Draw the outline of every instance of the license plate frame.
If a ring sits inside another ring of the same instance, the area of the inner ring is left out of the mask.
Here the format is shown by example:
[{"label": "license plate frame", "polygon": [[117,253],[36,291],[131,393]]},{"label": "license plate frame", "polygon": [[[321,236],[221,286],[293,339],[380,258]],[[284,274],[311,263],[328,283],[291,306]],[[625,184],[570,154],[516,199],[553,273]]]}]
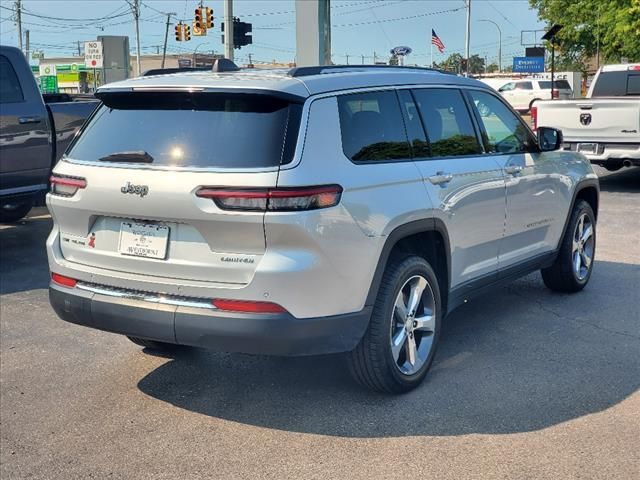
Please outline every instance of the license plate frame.
[{"label": "license plate frame", "polygon": [[167,256],[170,232],[170,227],[151,223],[146,223],[131,221],[122,221],[120,227],[120,233],[118,245],[118,252],[123,255],[141,258],[149,258],[159,260],[165,260]]},{"label": "license plate frame", "polygon": [[598,150],[598,143],[595,143],[591,142],[589,143],[578,143],[577,148],[577,152],[582,153],[596,154]]}]

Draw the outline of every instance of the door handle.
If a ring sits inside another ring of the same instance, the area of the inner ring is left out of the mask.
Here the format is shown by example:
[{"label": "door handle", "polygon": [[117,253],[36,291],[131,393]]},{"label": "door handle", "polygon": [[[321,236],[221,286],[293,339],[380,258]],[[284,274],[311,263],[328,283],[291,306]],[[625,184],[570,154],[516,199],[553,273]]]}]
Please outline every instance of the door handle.
[{"label": "door handle", "polygon": [[446,184],[452,180],[453,179],[453,175],[448,173],[442,172],[437,172],[436,175],[430,176],[428,178],[431,183],[435,185],[442,185]]},{"label": "door handle", "polygon": [[513,165],[511,166],[506,166],[504,169],[507,174],[516,175],[517,175],[522,172],[523,168],[522,166]]},{"label": "door handle", "polygon": [[26,116],[22,117],[18,117],[20,118],[18,120],[20,124],[34,124],[39,123],[42,121],[42,117],[38,116]]}]

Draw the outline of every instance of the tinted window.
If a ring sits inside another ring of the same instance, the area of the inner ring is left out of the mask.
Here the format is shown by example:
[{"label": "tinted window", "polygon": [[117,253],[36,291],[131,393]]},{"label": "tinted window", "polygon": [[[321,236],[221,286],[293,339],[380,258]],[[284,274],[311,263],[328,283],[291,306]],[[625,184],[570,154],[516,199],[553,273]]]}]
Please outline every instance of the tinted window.
[{"label": "tinted window", "polygon": [[395,91],[386,91],[382,92],[370,92],[337,96],[340,119],[343,150],[346,156],[355,161],[380,161],[396,159],[411,158],[410,148],[406,135],[401,111]]},{"label": "tinted window", "polygon": [[24,99],[22,90],[14,69],[8,59],[4,56],[0,55],[0,103],[9,103],[22,102]]},{"label": "tinted window", "polygon": [[469,92],[482,123],[484,127],[483,138],[485,143],[486,151],[494,153],[514,153],[527,151],[527,146],[530,136],[527,129],[516,115],[497,98],[492,95],[480,91],[470,90]]},{"label": "tinted window", "polygon": [[430,156],[430,151],[418,110],[413,97],[409,90],[401,90],[398,92],[407,130],[407,134],[411,145],[414,157],[421,158]]},{"label": "tinted window", "polygon": [[453,89],[437,89],[426,89],[414,90],[414,93],[431,148],[432,156],[448,156],[477,154],[482,152],[482,148],[478,142],[467,107],[460,91]]},{"label": "tinted window", "polygon": [[112,93],[101,97],[103,104],[67,154],[74,159],[95,161],[126,152],[147,153],[152,159],[151,166],[240,168],[271,167],[291,161],[292,148],[288,148],[295,140],[298,131],[300,106],[281,99],[259,94],[187,93]]},{"label": "tinted window", "polygon": [[627,88],[627,95],[640,95],[640,74],[636,74],[638,75],[629,75],[628,79]]},{"label": "tinted window", "polygon": [[[554,80],[555,88],[558,89],[571,89],[571,87],[567,80]],[[551,89],[551,81],[539,81],[540,90],[541,89]]]},{"label": "tinted window", "polygon": [[597,78],[593,90],[592,97],[613,96],[623,96],[627,94],[627,83],[628,71],[613,71],[609,72],[601,72]]},{"label": "tinted window", "polygon": [[531,82],[520,82],[516,84],[516,89],[523,90],[533,90],[533,86]]}]

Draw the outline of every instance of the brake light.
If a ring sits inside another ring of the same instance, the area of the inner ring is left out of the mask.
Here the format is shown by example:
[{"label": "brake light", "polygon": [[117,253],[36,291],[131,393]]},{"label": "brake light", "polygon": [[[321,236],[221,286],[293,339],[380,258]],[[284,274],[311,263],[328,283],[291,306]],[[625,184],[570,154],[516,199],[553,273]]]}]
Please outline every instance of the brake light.
[{"label": "brake light", "polygon": [[51,276],[53,282],[59,285],[64,286],[70,288],[75,288],[77,281],[75,279],[61,275],[56,273],[52,273]]},{"label": "brake light", "polygon": [[86,180],[84,178],[76,177],[71,177],[54,174],[50,176],[51,193],[58,195],[69,197],[74,195],[80,189],[86,188],[87,184]]},{"label": "brake light", "polygon": [[559,90],[557,89],[553,89],[552,92],[552,98],[555,99],[559,98]]},{"label": "brake light", "polygon": [[535,106],[532,106],[530,111],[531,119],[531,126],[534,133],[537,129],[537,106],[533,105]]},{"label": "brake light", "polygon": [[628,67],[628,70],[633,71],[640,71],[640,65],[632,65]]},{"label": "brake light", "polygon": [[277,304],[269,302],[258,302],[235,300],[216,299],[212,301],[213,306],[219,309],[233,312],[254,313],[285,313],[286,311],[284,308]]},{"label": "brake light", "polygon": [[260,211],[297,211],[312,210],[332,207],[338,204],[343,190],[339,185],[330,185],[328,186],[319,186],[295,188],[255,189],[238,189],[207,187],[201,189],[196,192],[196,196],[213,200],[220,209],[227,210]]}]

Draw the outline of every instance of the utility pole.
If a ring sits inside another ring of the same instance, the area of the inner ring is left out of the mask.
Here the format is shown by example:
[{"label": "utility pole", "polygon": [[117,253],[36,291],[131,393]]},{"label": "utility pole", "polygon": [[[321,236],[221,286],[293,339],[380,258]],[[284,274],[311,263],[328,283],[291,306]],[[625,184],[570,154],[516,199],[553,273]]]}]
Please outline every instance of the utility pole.
[{"label": "utility pole", "polygon": [[167,47],[168,35],[169,27],[171,19],[171,15],[176,16],[178,15],[175,13],[168,13],[167,16],[166,28],[165,33],[163,51],[162,61],[161,64],[161,68],[164,68],[165,66],[166,51]]},{"label": "utility pole", "polygon": [[466,0],[466,8],[467,6],[466,15],[466,21],[465,44],[465,50],[466,66],[464,74],[467,78],[469,75],[469,67],[470,45],[470,29],[471,7],[471,0]]},{"label": "utility pole", "polygon": [[361,56],[362,62],[361,62],[363,66],[365,63],[365,56],[363,54]]},{"label": "utility pole", "polygon": [[78,57],[81,57],[81,51],[80,42],[78,39],[77,44]]},{"label": "utility pole", "polygon": [[23,51],[22,29],[21,14],[21,0],[16,0],[15,9],[16,7],[16,16],[18,32],[19,50]]},{"label": "utility pole", "polygon": [[377,64],[377,55],[375,51],[373,53],[373,63],[374,65]]},{"label": "utility pole", "polygon": [[346,59],[346,65],[349,65],[349,59],[350,55],[348,54],[345,55]]},{"label": "utility pole", "polygon": [[252,55],[250,52],[248,55],[249,63],[250,68],[253,64],[252,59]]},{"label": "utility pole", "polygon": [[139,27],[140,7],[139,0],[127,0],[130,7],[134,16],[136,32],[136,58],[137,76],[141,76],[140,53],[140,42]]},{"label": "utility pole", "polygon": [[234,56],[234,32],[233,9],[233,0],[224,0],[224,53],[225,57],[233,62]]},{"label": "utility pole", "polygon": [[27,28],[25,31],[25,47],[26,45],[25,53],[27,60],[27,62],[29,62],[30,56],[30,44],[29,31]]}]

